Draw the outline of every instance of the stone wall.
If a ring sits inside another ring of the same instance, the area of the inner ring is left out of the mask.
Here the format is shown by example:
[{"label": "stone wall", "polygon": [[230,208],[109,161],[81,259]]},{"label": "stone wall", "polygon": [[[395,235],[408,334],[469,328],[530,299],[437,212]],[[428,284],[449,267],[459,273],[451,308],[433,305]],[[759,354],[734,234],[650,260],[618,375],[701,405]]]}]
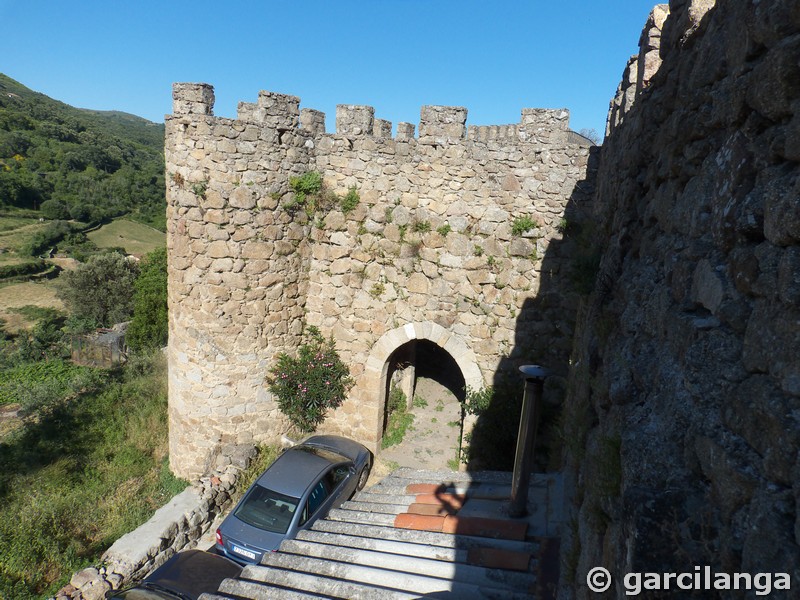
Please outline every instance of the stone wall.
[{"label": "stone wall", "polygon": [[[345,105],[337,107],[335,134],[325,134],[324,113],[300,107],[295,97],[261,91],[256,104],[241,103],[237,120],[213,117],[213,90],[206,84],[175,84],[174,113],[166,119],[170,327],[169,355],[171,462],[174,472],[187,475],[201,471],[205,461],[221,443],[274,440],[287,426],[262,381],[277,352],[295,349],[304,323],[318,326],[324,335],[332,335],[356,382],[348,401],[325,422],[323,430],[351,436],[377,450],[382,432],[388,356],[405,342],[427,338],[454,356],[471,388],[491,384],[499,372],[521,362],[542,362],[565,376],[577,300],[566,280],[570,244],[563,235],[567,219],[579,220],[592,191],[589,146],[569,135],[567,110],[524,109],[519,124],[485,127],[466,127],[466,108],[423,106],[417,139],[412,124],[400,123],[394,138],[390,122],[375,118],[373,107]],[[285,209],[293,199],[289,178],[313,170],[323,175],[327,192],[341,196],[355,188],[361,202],[347,214],[335,205],[310,216]],[[534,226],[523,234],[512,231],[515,221],[530,219]]]},{"label": "stone wall", "polygon": [[[595,204],[606,242],[593,295],[581,309],[568,404],[578,504],[574,543],[566,549],[567,579],[580,598],[595,597],[585,586],[586,573],[595,566],[606,566],[618,582],[628,572],[693,572],[694,565],[709,565],[718,572],[789,572],[793,586],[800,585],[800,461],[800,143],[800,10],[794,1],[752,2],[677,0],[655,10],[641,39],[649,68],[630,68],[610,113],[609,134],[602,149]],[[712,597],[756,597],[741,591]],[[617,582],[612,595],[623,599],[625,589]],[[661,40],[657,61],[651,51],[655,39]],[[780,591],[769,597],[795,597]]]}]

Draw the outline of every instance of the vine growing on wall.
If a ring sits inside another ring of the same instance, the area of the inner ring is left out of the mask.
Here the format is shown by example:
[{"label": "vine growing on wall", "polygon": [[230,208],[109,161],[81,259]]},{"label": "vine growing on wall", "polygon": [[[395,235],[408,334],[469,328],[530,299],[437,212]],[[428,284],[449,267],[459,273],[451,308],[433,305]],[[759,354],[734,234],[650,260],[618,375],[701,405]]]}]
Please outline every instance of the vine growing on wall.
[{"label": "vine growing on wall", "polygon": [[304,433],[311,433],[321,424],[329,410],[339,407],[343,402],[348,391],[354,383],[350,375],[349,369],[340,358],[332,337],[326,340],[317,327],[309,326],[305,331],[308,341],[299,347],[296,358],[281,352],[277,358],[277,362],[271,369],[266,379],[269,389],[275,396],[278,405],[282,413],[287,416],[292,424]]}]

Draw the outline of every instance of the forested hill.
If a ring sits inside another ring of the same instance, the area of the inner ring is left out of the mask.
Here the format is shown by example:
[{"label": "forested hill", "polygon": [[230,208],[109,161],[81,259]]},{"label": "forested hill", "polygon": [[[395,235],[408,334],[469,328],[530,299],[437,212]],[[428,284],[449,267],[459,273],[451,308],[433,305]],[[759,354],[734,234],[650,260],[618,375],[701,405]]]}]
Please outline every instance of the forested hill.
[{"label": "forested hill", "polygon": [[165,214],[163,145],[164,126],[127,113],[78,109],[31,90],[7,76],[0,74],[0,209],[14,207],[40,211],[43,217],[54,219],[74,219],[85,222],[93,222],[126,214],[163,230]]}]

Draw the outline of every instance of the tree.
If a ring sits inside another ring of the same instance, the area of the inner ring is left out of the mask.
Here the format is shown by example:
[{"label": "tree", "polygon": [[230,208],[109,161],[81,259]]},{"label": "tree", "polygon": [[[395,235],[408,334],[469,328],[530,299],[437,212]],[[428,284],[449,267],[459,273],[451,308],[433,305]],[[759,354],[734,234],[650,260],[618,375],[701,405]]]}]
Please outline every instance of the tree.
[{"label": "tree", "polygon": [[166,344],[168,337],[167,276],[167,255],[166,248],[159,248],[146,256],[141,266],[141,271],[134,285],[135,289],[134,299],[133,318],[127,330],[126,339],[128,345],[135,350],[160,347]]},{"label": "tree", "polygon": [[582,128],[578,133],[589,140],[596,145],[601,145],[603,141],[603,137],[593,128]]},{"label": "tree", "polygon": [[64,303],[74,318],[100,326],[109,326],[129,319],[133,310],[134,284],[139,267],[120,253],[107,253],[93,256],[86,262],[73,271],[64,272],[60,277],[61,283],[56,294]]},{"label": "tree", "polygon": [[61,220],[68,219],[70,215],[68,208],[65,203],[55,199],[50,199],[41,203],[40,210],[45,218],[55,220]]}]

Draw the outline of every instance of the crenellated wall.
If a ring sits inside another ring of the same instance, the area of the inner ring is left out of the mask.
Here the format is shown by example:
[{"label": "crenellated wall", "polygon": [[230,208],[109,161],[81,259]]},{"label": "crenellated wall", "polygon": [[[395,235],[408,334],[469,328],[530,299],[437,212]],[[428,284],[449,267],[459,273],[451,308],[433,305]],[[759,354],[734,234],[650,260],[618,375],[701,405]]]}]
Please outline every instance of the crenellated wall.
[{"label": "crenellated wall", "polygon": [[[240,103],[237,120],[213,117],[213,88],[204,84],[174,84],[174,114],[166,118],[170,328],[170,447],[173,471],[182,475],[197,475],[221,444],[274,440],[288,426],[264,385],[264,377],[278,352],[296,349],[304,322],[333,337],[356,382],[346,403],[327,418],[323,430],[348,435],[377,450],[382,432],[388,356],[409,340],[429,340],[453,356],[471,388],[490,385],[499,372],[521,362],[540,361],[566,376],[576,296],[565,282],[569,253],[563,234],[567,209],[585,205],[592,190],[586,174],[592,148],[569,132],[567,110],[524,109],[519,124],[487,127],[466,127],[467,110],[459,107],[423,106],[417,136],[413,124],[399,123],[393,138],[391,122],[376,118],[372,106],[338,105],[335,134],[325,133],[325,114],[299,106],[299,98],[261,91],[256,103]],[[322,174],[327,191],[343,196],[354,187],[361,202],[347,214],[337,206],[311,216],[285,209],[293,197],[288,178],[313,170]],[[515,219],[530,218],[536,225],[524,233],[512,232]]]}]

